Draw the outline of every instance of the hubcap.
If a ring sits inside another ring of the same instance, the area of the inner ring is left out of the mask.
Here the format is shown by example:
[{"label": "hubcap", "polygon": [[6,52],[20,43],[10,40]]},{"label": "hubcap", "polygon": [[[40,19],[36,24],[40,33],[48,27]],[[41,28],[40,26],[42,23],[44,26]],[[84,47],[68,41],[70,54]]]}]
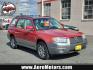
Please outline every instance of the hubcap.
[{"label": "hubcap", "polygon": [[38,48],[38,53],[40,57],[44,58],[45,57],[45,53],[44,46],[43,48],[40,44]]},{"label": "hubcap", "polygon": [[14,49],[15,45],[16,47],[14,39],[11,39],[11,45]]}]

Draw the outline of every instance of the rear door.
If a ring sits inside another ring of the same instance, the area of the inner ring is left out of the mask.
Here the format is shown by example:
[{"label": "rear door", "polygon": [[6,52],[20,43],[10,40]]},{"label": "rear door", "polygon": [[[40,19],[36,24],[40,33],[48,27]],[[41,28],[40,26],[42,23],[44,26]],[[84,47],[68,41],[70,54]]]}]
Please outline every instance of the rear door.
[{"label": "rear door", "polygon": [[16,39],[18,43],[18,44],[22,44],[24,40],[24,32],[25,20],[23,19],[19,19],[17,22],[16,26],[14,31],[16,31],[14,33],[16,34],[14,34]]}]

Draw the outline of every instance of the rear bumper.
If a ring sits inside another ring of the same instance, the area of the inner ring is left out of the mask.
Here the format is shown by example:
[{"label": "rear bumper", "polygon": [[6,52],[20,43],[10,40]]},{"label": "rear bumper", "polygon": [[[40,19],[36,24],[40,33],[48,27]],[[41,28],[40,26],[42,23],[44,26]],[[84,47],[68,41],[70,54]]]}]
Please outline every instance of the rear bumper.
[{"label": "rear bumper", "polygon": [[[75,44],[72,44],[63,46],[59,46],[56,44],[48,44],[49,53],[52,54],[65,54],[73,52],[75,52],[75,46],[79,45],[77,44],[79,43]],[[86,38],[83,42],[82,44],[81,42],[82,48],[81,50],[85,49],[88,45],[87,46],[87,41]]]}]

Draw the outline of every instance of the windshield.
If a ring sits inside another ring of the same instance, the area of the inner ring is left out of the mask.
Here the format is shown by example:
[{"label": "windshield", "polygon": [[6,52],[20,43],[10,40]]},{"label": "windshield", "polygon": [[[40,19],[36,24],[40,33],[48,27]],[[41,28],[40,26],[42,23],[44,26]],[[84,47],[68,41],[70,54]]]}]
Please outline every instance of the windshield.
[{"label": "windshield", "polygon": [[62,26],[56,19],[52,18],[37,18],[39,19],[34,19],[34,22],[37,30],[43,29],[41,30],[54,29],[62,29],[63,27]]}]

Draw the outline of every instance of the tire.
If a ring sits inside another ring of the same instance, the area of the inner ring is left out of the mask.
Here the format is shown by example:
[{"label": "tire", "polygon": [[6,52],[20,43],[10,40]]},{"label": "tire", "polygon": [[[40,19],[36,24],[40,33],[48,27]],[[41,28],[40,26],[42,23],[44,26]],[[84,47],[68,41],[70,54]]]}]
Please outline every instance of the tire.
[{"label": "tire", "polygon": [[37,51],[39,58],[43,59],[44,60],[50,59],[48,58],[50,57],[48,49],[45,43],[43,42],[38,42],[37,45]]},{"label": "tire", "polygon": [[17,44],[15,38],[12,36],[10,39],[10,47],[14,49],[18,48],[17,47]]}]

